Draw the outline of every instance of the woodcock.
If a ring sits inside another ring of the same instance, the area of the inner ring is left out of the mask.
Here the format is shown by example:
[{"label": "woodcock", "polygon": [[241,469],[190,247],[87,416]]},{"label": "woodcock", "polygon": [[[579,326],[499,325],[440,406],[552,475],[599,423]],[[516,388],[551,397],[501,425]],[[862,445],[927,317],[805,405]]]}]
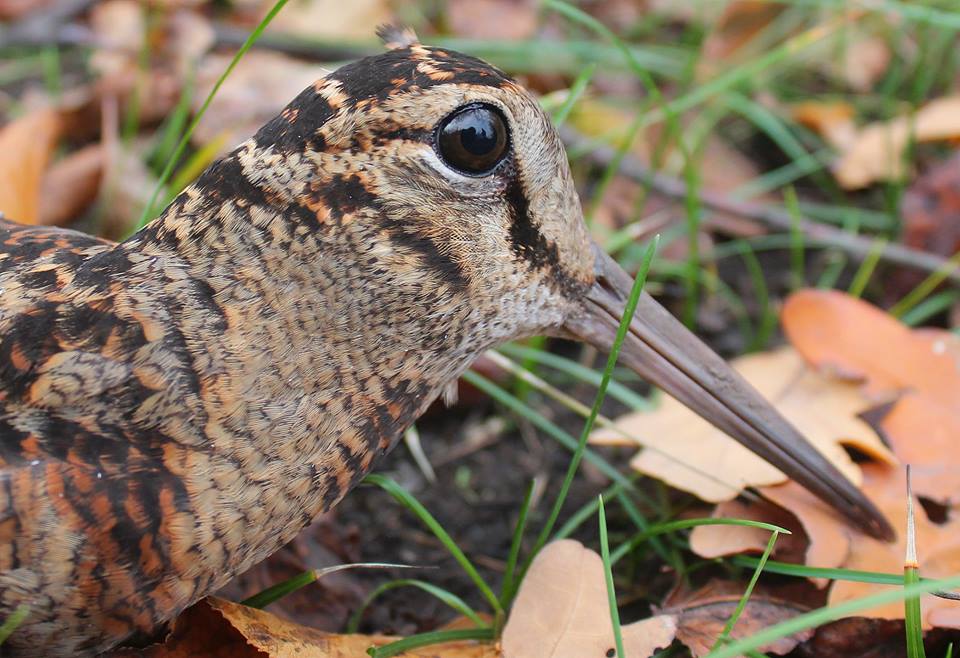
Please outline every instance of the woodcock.
[{"label": "woodcock", "polygon": [[[166,620],[282,547],[318,514],[334,506],[396,441],[401,432],[484,350],[510,339],[538,334],[572,337],[609,349],[630,288],[630,278],[589,239],[561,141],[534,97],[507,76],[476,58],[410,41],[341,68],[307,88],[258,133],[208,169],[154,221],[119,245],[68,230],[22,226],[0,220],[0,618],[25,603],[29,615],[2,648],[6,655],[89,655],[158,630]],[[643,295],[620,359],[811,490],[858,526],[879,537],[892,532],[875,508],[756,392],[651,298]]]}]

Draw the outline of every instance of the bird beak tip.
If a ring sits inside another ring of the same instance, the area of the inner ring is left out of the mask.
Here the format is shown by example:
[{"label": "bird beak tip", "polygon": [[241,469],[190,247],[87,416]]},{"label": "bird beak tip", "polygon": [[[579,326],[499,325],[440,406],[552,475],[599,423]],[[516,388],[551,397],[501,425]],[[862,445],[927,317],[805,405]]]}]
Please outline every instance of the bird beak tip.
[{"label": "bird beak tip", "polygon": [[[888,540],[894,537],[893,529],[872,503],[758,393],[753,387],[646,293],[642,293],[619,356],[620,360],[639,374],[658,386],[829,504],[855,525],[875,537]],[[565,333],[608,352],[612,347],[632,284],[630,277],[600,248],[596,248],[596,281],[584,297],[580,308],[569,317],[563,328]]]}]

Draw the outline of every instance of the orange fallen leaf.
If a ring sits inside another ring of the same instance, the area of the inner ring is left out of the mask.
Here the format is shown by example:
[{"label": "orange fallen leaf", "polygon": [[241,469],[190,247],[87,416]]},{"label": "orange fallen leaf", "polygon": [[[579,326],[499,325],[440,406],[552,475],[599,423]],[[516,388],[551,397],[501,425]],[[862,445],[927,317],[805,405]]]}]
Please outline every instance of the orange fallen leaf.
[{"label": "orange fallen leaf", "polygon": [[864,381],[869,394],[879,400],[888,400],[905,390],[912,390],[949,409],[960,411],[960,337],[948,332],[933,330],[913,331],[878,308],[838,291],[818,290],[805,290],[794,294],[785,302],[781,321],[788,338],[805,359],[817,367],[828,368],[842,377]]},{"label": "orange fallen leaf", "polygon": [[903,177],[905,171],[904,152],[911,142],[926,142],[941,141],[960,137],[960,95],[945,97],[931,101],[911,115],[898,117],[888,121],[872,123],[860,129],[856,138],[842,154],[834,169],[834,174],[841,186],[847,189],[859,189],[878,181],[897,180]]},{"label": "orange fallen leaf", "polygon": [[[561,540],[549,544],[537,556],[522,583],[501,640],[503,658],[606,658],[615,647],[602,561],[597,553],[572,540]],[[676,631],[676,618],[672,615],[659,615],[621,627],[625,654],[637,658],[649,656],[672,642]]]},{"label": "orange fallen leaf", "polygon": [[0,212],[6,218],[25,224],[37,224],[39,217],[40,194],[42,178],[62,131],[62,122],[59,114],[51,109],[43,109],[26,115],[4,126],[0,133]]},{"label": "orange fallen leaf", "polygon": [[[734,499],[745,487],[777,484],[787,480],[784,474],[696,415],[674,399],[665,396],[661,406],[653,413],[631,413],[617,420],[617,427],[627,434],[640,437],[644,449],[630,461],[633,468],[712,502]],[[857,386],[824,376],[806,367],[798,354],[789,347],[766,353],[750,355],[737,359],[731,364],[752,384],[832,462],[856,484],[861,480],[859,468],[841,446],[849,445],[877,459],[890,462],[896,461],[868,425],[856,415],[872,405],[859,391]],[[595,444],[636,445],[614,429],[604,428],[593,433],[590,440]]]},{"label": "orange fallen leaf", "polygon": [[[182,613],[173,623],[172,631],[164,643],[141,650],[117,650],[106,654],[107,658],[190,658],[198,656],[214,658],[352,658],[365,655],[370,646],[381,646],[400,639],[394,636],[372,635],[345,635],[328,633],[294,623],[267,612],[214,597],[207,597]],[[408,651],[402,655],[406,658],[435,658],[441,655],[445,658],[496,658],[499,654],[493,644],[468,641],[460,641]]]},{"label": "orange fallen leaf", "polygon": [[825,140],[835,148],[842,150],[848,148],[856,139],[857,129],[854,119],[855,109],[851,104],[844,101],[833,101],[829,102],[808,100],[793,104],[789,109],[790,114],[795,121],[823,136]]},{"label": "orange fallen leaf", "polygon": [[[873,397],[899,396],[874,424],[888,440],[897,458],[912,465],[915,495],[946,505],[946,519],[932,519],[917,501],[915,507],[921,575],[934,579],[960,572],[960,520],[952,508],[960,498],[960,397],[960,341],[943,330],[911,330],[875,307],[841,293],[826,291],[803,291],[792,295],[785,305],[783,319],[788,338],[813,363],[860,383]],[[895,543],[880,542],[850,527],[817,498],[794,483],[759,488],[760,494],[797,518],[809,539],[803,562],[811,566],[902,573],[905,550],[903,531]],[[889,464],[862,463],[863,490],[896,529],[904,528],[907,503],[903,469]],[[745,551],[757,552],[766,544],[756,533],[740,527],[694,529],[690,545],[696,553],[711,557]],[[960,628],[960,604],[928,597],[922,600],[925,628]],[[836,581],[830,589],[828,600],[832,605],[889,588],[882,585]],[[903,619],[903,605],[898,603],[864,612],[864,616],[888,619]],[[745,504],[732,501],[716,507],[715,516],[743,516]],[[783,524],[782,518],[771,514],[767,506],[749,507],[749,518]]]},{"label": "orange fallen leaf", "polygon": [[[805,563],[817,567],[836,567],[896,574],[902,572],[905,549],[906,489],[903,469],[875,464],[866,464],[863,468],[865,476],[863,490],[898,531],[896,542],[879,541],[837,521],[835,515],[821,502],[795,484],[764,488],[761,493],[797,516],[811,540]],[[930,520],[921,504],[915,501],[917,540],[922,576],[928,578],[944,578],[960,572],[960,519],[948,519],[944,524],[937,524]],[[960,603],[925,596],[921,601],[925,628],[960,628]],[[912,466],[912,480],[922,488],[950,486],[948,494],[954,497],[960,492],[960,482],[954,469],[935,465]],[[844,581],[835,581],[829,593],[828,603],[832,605],[886,590],[893,586]],[[898,602],[861,612],[861,616],[894,619],[903,619],[903,604]]]}]

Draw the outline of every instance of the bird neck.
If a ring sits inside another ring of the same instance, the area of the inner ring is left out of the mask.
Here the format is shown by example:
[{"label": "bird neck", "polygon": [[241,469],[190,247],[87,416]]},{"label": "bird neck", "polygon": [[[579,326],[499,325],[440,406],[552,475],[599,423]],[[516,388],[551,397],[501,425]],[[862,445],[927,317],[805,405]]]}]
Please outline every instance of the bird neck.
[{"label": "bird neck", "polygon": [[171,405],[195,410],[189,421],[176,428],[179,444],[201,444],[218,464],[213,470],[235,478],[240,489],[220,488],[224,496],[253,496],[266,511],[256,522],[276,532],[260,532],[231,571],[248,566],[291,538],[318,513],[334,505],[394,443],[401,433],[471,361],[500,337],[479,335],[477,329],[484,321],[469,300],[427,283],[416,270],[385,266],[377,253],[376,242],[359,221],[330,228],[308,221],[306,206],[268,201],[262,189],[250,183],[229,158],[176,199],[164,214],[119,248],[156,258],[160,270],[148,285],[176,290],[177,298],[165,323],[179,338],[180,354],[158,353],[153,358],[169,372],[171,359],[185,363],[195,384],[170,394]]}]

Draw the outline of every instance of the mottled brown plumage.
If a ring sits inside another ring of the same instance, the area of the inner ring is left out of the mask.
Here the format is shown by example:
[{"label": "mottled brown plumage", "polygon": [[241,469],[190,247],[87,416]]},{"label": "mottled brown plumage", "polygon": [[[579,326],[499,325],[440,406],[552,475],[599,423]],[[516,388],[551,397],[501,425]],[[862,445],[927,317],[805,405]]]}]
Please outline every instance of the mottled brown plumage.
[{"label": "mottled brown plumage", "polygon": [[[401,42],[395,50],[345,66],[308,88],[252,138],[210,168],[155,221],[123,243],[111,244],[73,231],[0,224],[0,617],[26,603],[31,612],[3,649],[23,655],[88,655],[136,634],[152,634],[165,620],[278,549],[320,512],[336,504],[419,413],[484,350],[513,337],[545,333],[588,335],[592,290],[615,306],[621,275],[590,245],[561,143],[534,99],[516,83],[478,59]],[[470,176],[454,170],[437,154],[437,127],[456,109],[478,103],[497,110],[509,128],[509,152],[490,174]],[[745,392],[747,412],[717,421],[722,426],[773,418],[771,410]],[[738,392],[741,385],[712,354],[704,367]],[[642,349],[628,347],[637,368],[644,371]]]}]

